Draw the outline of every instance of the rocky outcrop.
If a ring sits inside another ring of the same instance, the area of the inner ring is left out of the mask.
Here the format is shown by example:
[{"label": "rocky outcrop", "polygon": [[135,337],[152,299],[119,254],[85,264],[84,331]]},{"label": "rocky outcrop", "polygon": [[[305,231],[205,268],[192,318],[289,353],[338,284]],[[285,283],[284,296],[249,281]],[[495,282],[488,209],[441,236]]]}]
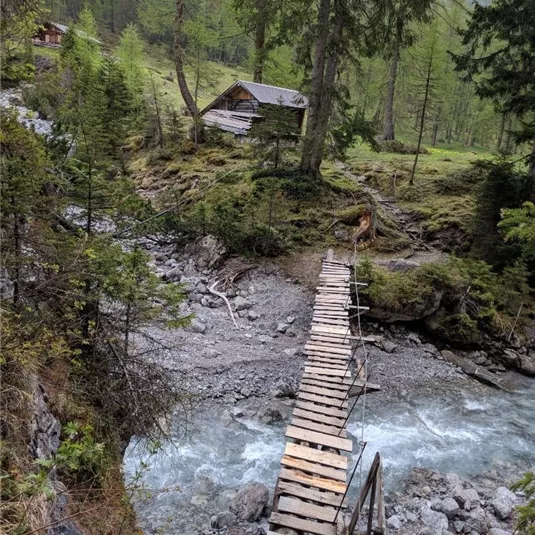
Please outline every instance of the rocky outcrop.
[{"label": "rocky outcrop", "polygon": [[499,359],[503,364],[509,368],[515,369],[529,376],[535,376],[535,350],[530,350],[529,354],[525,348],[521,348],[517,351],[510,348],[503,349],[503,351]]},{"label": "rocky outcrop", "polygon": [[204,237],[192,244],[188,244],[185,248],[185,254],[195,258],[195,264],[198,269],[213,269],[221,263],[227,254],[227,250],[223,243],[214,236],[209,235]]},{"label": "rocky outcrop", "polygon": [[421,320],[430,316],[438,310],[441,304],[443,296],[443,291],[438,289],[423,298],[406,305],[403,309],[398,311],[381,309],[377,304],[372,304],[370,311],[366,314],[371,318],[376,319],[387,323],[398,322],[409,322]]},{"label": "rocky outcrop", "polygon": [[411,473],[402,492],[386,497],[386,508],[387,524],[391,532],[401,535],[427,534],[432,535],[460,534],[481,535],[513,535],[515,516],[514,507],[523,500],[503,486],[490,487],[488,479],[483,483],[464,481],[454,474],[442,474],[427,469],[415,468]]},{"label": "rocky outcrop", "polygon": [[239,489],[233,498],[230,505],[230,511],[234,513],[238,519],[248,522],[254,522],[258,520],[267,506],[269,498],[269,489],[264,485],[257,482],[253,482]]},{"label": "rocky outcrop", "polygon": [[514,392],[515,388],[514,384],[510,382],[507,378],[498,376],[488,371],[487,369],[457,355],[447,350],[441,352],[442,357],[448,362],[457,366],[466,374],[478,380],[483,383],[496,387],[509,392]]}]

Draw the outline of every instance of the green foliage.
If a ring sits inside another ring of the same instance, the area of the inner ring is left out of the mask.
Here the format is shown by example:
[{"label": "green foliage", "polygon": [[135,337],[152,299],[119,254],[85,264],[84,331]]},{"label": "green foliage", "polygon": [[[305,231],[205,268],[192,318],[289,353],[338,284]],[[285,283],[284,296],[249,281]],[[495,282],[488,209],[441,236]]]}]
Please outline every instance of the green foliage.
[{"label": "green foliage", "polygon": [[531,202],[525,202],[520,209],[503,209],[501,213],[502,219],[497,226],[502,230],[506,241],[520,242],[524,258],[531,259],[535,257],[535,205]]},{"label": "green foliage", "polygon": [[[378,143],[378,150],[389,153],[406,154],[417,154],[417,147],[403,142],[398,140],[384,140]],[[424,147],[421,147],[419,153],[422,154],[428,154],[428,150]]]},{"label": "green foliage", "polygon": [[527,501],[526,505],[519,506],[516,508],[519,514],[517,522],[517,530],[522,535],[535,535],[535,474],[532,472],[527,472],[525,476],[511,487],[513,491],[524,491]]},{"label": "green foliage", "polygon": [[253,125],[248,135],[255,141],[253,146],[254,152],[262,163],[270,162],[276,170],[282,163],[284,166],[284,160],[285,156],[292,152],[295,152],[299,132],[296,112],[291,109],[283,107],[281,102],[281,105],[263,105],[259,111],[262,116],[261,120]]},{"label": "green foliage", "polygon": [[302,174],[299,170],[289,169],[266,170],[255,171],[252,176],[253,181],[263,178],[271,177],[280,179],[280,188],[289,198],[302,200],[314,198],[321,193],[324,185],[322,181]]},{"label": "green foliage", "polygon": [[472,224],[472,231],[474,243],[474,252],[482,259],[502,266],[517,258],[520,254],[519,247],[513,242],[503,242],[498,230],[502,208],[517,208],[525,201],[530,199],[533,194],[533,186],[532,181],[527,175],[520,173],[515,169],[514,164],[506,161],[479,161],[474,165],[485,177],[476,198],[476,208]]},{"label": "green foliage", "polygon": [[451,174],[439,178],[433,182],[433,187],[436,192],[441,195],[453,195],[458,196],[473,193],[477,186],[483,179],[484,177],[478,168],[476,167],[465,171],[457,171]]},{"label": "green foliage", "polygon": [[143,53],[143,42],[138,34],[136,26],[131,23],[122,32],[116,52],[117,56],[120,60],[121,69],[124,75],[124,79],[126,87],[134,100],[133,107],[138,109],[141,105],[144,90],[145,78],[145,73],[141,65]]}]

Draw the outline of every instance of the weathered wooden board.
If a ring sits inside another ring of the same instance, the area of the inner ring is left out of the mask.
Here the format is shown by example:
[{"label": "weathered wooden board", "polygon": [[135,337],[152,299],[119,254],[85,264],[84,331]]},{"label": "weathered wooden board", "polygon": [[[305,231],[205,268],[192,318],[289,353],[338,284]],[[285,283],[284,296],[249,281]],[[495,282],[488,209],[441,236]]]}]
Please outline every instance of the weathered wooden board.
[{"label": "weathered wooden board", "polygon": [[344,483],[324,478],[316,477],[294,469],[289,469],[282,467],[279,478],[296,483],[301,483],[312,487],[321,489],[336,493],[343,494],[345,491],[346,486]]},{"label": "weathered wooden board", "polygon": [[345,355],[351,355],[352,351],[350,348],[343,347],[334,343],[328,343],[318,342],[320,343],[307,342],[305,345],[305,349],[315,350],[328,352]]},{"label": "weathered wooden board", "polygon": [[298,392],[297,399],[308,401],[318,404],[322,404],[327,406],[331,406],[336,408],[345,409],[348,405],[347,401],[341,401],[340,399],[324,396],[320,396],[312,394],[305,392]]},{"label": "weathered wooden board", "polygon": [[351,359],[351,355],[334,354],[327,351],[309,350],[305,350],[304,353],[305,355],[310,356],[324,357],[334,359],[342,360],[347,362]]},{"label": "weathered wooden board", "polygon": [[318,503],[338,507],[342,500],[342,496],[331,492],[321,491],[311,488],[306,488],[299,484],[293,483],[287,481],[279,480],[277,486],[278,493],[284,495],[291,495]]},{"label": "weathered wooden board", "polygon": [[313,373],[323,375],[335,376],[340,377],[351,377],[351,372],[342,370],[322,367],[318,367],[308,366],[306,364],[304,369],[305,373]]},{"label": "weathered wooden board", "polygon": [[347,438],[347,432],[343,429],[336,427],[318,423],[318,422],[297,418],[293,418],[290,423],[290,425],[304,429],[318,432],[335,436],[343,438]]},{"label": "weathered wooden board", "polygon": [[340,450],[351,452],[353,448],[352,440],[346,439],[322,433],[311,431],[289,425],[286,430],[286,436],[293,439],[305,441],[320,445],[334,448]]},{"label": "weathered wooden board", "polygon": [[279,501],[278,511],[286,512],[305,517],[328,522],[333,523],[338,509],[316,505],[315,504],[307,503],[297,499],[288,497],[281,497]]},{"label": "weathered wooden board", "polygon": [[294,516],[273,512],[270,518],[270,523],[274,523],[300,531],[308,532],[315,535],[336,535],[337,528],[334,524],[321,523],[299,518]]},{"label": "weathered wooden board", "polygon": [[295,457],[312,462],[321,464],[342,470],[346,470],[348,466],[348,459],[346,456],[315,449],[290,442],[286,444],[284,455]]},{"label": "weathered wooden board", "polygon": [[333,417],[309,411],[296,407],[293,412],[293,416],[318,422],[327,425],[338,427],[343,427],[346,423],[345,419]]},{"label": "weathered wooden board", "polygon": [[332,416],[345,419],[347,418],[347,410],[334,407],[329,407],[298,399],[296,402],[296,408],[301,408],[313,412],[315,412],[329,416]]},{"label": "weathered wooden board", "polygon": [[302,379],[308,379],[340,385],[352,385],[352,379],[346,378],[325,376],[320,374],[314,373],[305,373],[302,375]]},{"label": "weathered wooden board", "polygon": [[307,366],[314,367],[325,368],[333,370],[347,370],[347,364],[343,363],[338,364],[316,358],[308,358],[305,365]]},{"label": "weathered wooden board", "polygon": [[330,383],[325,381],[324,376],[320,376],[320,379],[313,379],[306,377],[308,376],[303,376],[301,382],[308,385],[322,387],[324,388],[327,387],[331,389],[335,389],[340,391],[347,392],[351,384]]},{"label": "weathered wooden board", "polygon": [[326,396],[344,400],[348,399],[348,387],[345,392],[343,391],[337,390],[330,388],[324,388],[310,385],[305,383],[301,383],[300,391],[304,392],[308,392],[314,394]]},{"label": "weathered wooden board", "polygon": [[286,467],[296,469],[323,477],[324,477],[344,482],[346,481],[346,471],[322,465],[290,456],[284,455],[281,460],[281,464]]},{"label": "weathered wooden board", "polygon": [[343,345],[350,346],[352,340],[348,339],[344,340],[336,338],[331,337],[326,335],[312,333],[309,339],[313,342],[328,342],[326,343],[334,342],[334,343]]}]

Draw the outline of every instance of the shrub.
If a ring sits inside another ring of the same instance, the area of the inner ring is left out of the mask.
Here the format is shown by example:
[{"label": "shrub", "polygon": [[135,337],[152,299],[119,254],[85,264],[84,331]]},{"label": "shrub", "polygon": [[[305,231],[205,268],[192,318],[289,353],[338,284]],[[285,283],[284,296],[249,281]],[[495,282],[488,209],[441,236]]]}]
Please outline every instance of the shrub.
[{"label": "shrub", "polygon": [[462,195],[473,192],[476,186],[483,178],[481,173],[477,168],[473,168],[466,171],[458,171],[450,175],[438,178],[432,183],[436,192],[441,195]]},{"label": "shrub", "polygon": [[312,199],[321,193],[324,185],[323,181],[302,174],[300,170],[296,169],[261,169],[252,174],[252,180],[257,180],[261,178],[267,178],[272,177],[280,179],[280,188],[289,198],[303,200]]},{"label": "shrub", "polygon": [[[406,144],[398,140],[384,140],[379,143],[379,148],[380,152],[394,153],[403,154],[417,154],[417,147],[412,145]],[[424,147],[420,147],[419,154],[427,154],[430,152]]]}]

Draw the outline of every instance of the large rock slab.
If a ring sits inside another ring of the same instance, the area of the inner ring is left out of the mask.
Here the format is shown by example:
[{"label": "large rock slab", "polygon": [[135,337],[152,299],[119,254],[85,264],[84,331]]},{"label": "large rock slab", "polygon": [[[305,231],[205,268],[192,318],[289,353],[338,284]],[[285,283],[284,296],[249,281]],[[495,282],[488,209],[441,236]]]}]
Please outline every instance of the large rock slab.
[{"label": "large rock slab", "polygon": [[269,498],[269,489],[264,485],[257,482],[253,482],[239,489],[233,498],[230,505],[230,510],[241,520],[249,522],[254,522],[260,518],[265,507],[267,506]]},{"label": "large rock slab", "polygon": [[478,380],[483,383],[496,387],[509,392],[515,392],[515,386],[507,377],[501,377],[491,373],[487,369],[457,355],[447,350],[441,352],[442,357],[447,361],[459,367],[466,374]]}]

